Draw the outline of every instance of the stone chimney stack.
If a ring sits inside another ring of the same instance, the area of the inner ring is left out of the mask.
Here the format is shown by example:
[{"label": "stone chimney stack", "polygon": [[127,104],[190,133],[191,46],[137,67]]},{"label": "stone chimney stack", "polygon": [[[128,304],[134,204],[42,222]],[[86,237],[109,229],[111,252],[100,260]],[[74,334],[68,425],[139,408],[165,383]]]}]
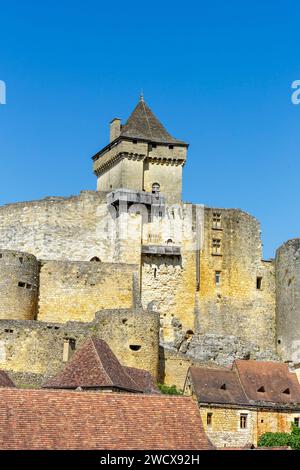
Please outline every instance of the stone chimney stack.
[{"label": "stone chimney stack", "polygon": [[110,123],[110,142],[114,141],[114,140],[120,136],[121,130],[121,120],[118,118],[114,118]]}]

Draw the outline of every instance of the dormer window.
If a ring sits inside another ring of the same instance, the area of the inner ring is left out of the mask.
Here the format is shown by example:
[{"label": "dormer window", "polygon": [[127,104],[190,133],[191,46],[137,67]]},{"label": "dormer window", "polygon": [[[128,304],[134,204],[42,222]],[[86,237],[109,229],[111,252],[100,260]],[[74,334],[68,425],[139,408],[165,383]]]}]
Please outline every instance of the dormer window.
[{"label": "dormer window", "polygon": [[261,386],[257,391],[257,392],[262,393],[266,392],[265,391],[265,390],[264,386]]},{"label": "dormer window", "polygon": [[288,395],[290,395],[290,390],[291,389],[287,388],[281,393]]},{"label": "dormer window", "polygon": [[226,384],[224,384],[219,388],[222,390],[227,390]]}]

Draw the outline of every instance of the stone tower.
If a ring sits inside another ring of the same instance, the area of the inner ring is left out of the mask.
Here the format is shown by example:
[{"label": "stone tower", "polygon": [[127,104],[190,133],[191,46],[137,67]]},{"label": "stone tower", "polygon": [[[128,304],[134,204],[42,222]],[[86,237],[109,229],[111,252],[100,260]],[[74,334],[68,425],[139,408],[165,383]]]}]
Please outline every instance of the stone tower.
[{"label": "stone tower", "polygon": [[94,172],[98,178],[97,191],[109,191],[121,188],[152,193],[162,192],[168,203],[176,203],[181,201],[182,183],[182,169],[185,163],[188,144],[172,137],[159,121],[141,97],[139,102],[125,124],[121,125],[120,119],[114,119],[110,125],[110,143],[96,154],[93,158],[94,164]]},{"label": "stone tower", "polygon": [[300,365],[300,238],[290,240],[284,244],[277,250],[276,257],[276,306],[277,342],[278,342],[277,349],[284,361],[292,362],[296,365]]}]

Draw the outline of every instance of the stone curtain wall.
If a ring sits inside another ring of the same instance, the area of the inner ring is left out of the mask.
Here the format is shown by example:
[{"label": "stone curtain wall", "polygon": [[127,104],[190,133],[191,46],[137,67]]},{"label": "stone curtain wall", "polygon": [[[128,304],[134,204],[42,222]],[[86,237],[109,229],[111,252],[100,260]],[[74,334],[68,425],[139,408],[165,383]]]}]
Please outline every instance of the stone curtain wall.
[{"label": "stone curtain wall", "polygon": [[[213,333],[234,335],[243,339],[247,342],[255,343],[264,348],[275,349],[275,271],[273,263],[262,262],[261,236],[260,226],[256,219],[246,213],[239,210],[205,209],[205,223],[204,246],[201,252],[200,291],[200,332],[205,333]],[[214,228],[213,218],[215,213],[221,214],[221,228]],[[213,254],[213,240],[220,240],[221,245],[219,254]],[[216,285],[215,275],[216,271],[221,273],[220,286]],[[261,278],[261,284],[260,289],[257,288],[257,278]]]},{"label": "stone curtain wall", "polygon": [[300,364],[300,239],[295,239],[289,241],[280,247],[276,254],[276,283],[277,305],[277,343],[278,351],[282,356],[285,361],[291,361],[296,364]]},{"label": "stone curtain wall", "polygon": [[0,247],[8,249],[27,252],[33,254],[40,259],[60,260],[59,259],[88,261],[96,255],[103,261],[112,261],[114,247],[111,238],[113,231],[106,225],[110,222],[106,218],[106,193],[101,193],[94,191],[83,191],[80,195],[67,198],[48,198],[41,200],[7,205],[0,207]]},{"label": "stone curtain wall", "polygon": [[35,257],[26,253],[4,250],[0,249],[0,319],[35,319],[37,308],[39,277],[39,263]]},{"label": "stone curtain wall", "polygon": [[109,263],[103,263],[96,261],[85,262],[57,261],[45,261],[41,263],[40,282],[40,291],[38,319],[42,321],[57,322],[61,323],[71,321],[87,322],[92,321],[97,311],[104,309],[129,308],[133,306],[134,297],[133,293],[134,285],[134,275],[138,280],[138,270],[136,265]]},{"label": "stone curtain wall", "polygon": [[[140,368],[144,368],[157,377],[158,369],[158,355],[159,321],[157,313],[131,309],[102,311],[96,314],[94,321],[89,323],[69,322],[64,324],[35,321],[8,321],[2,320],[0,324],[0,369],[9,371],[20,386],[39,385],[48,377],[54,375],[64,366],[63,359],[64,342],[70,339],[75,341],[76,351],[88,336],[95,335],[106,341],[123,365]],[[141,346],[138,351],[131,349],[131,346]]]}]

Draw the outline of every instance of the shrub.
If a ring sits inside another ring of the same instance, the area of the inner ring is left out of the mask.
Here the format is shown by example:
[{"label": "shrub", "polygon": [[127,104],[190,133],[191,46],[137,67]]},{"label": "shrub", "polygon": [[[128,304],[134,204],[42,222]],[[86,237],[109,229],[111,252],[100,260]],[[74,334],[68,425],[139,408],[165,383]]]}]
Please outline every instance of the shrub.
[{"label": "shrub", "polygon": [[290,444],[291,435],[288,433],[281,433],[277,432],[277,433],[268,432],[259,437],[258,446],[261,447],[274,447],[289,446]]},{"label": "shrub", "polygon": [[182,392],[178,390],[177,389],[175,385],[169,386],[162,384],[158,384],[158,387],[161,392],[161,393],[165,394],[174,395],[182,395]]}]

